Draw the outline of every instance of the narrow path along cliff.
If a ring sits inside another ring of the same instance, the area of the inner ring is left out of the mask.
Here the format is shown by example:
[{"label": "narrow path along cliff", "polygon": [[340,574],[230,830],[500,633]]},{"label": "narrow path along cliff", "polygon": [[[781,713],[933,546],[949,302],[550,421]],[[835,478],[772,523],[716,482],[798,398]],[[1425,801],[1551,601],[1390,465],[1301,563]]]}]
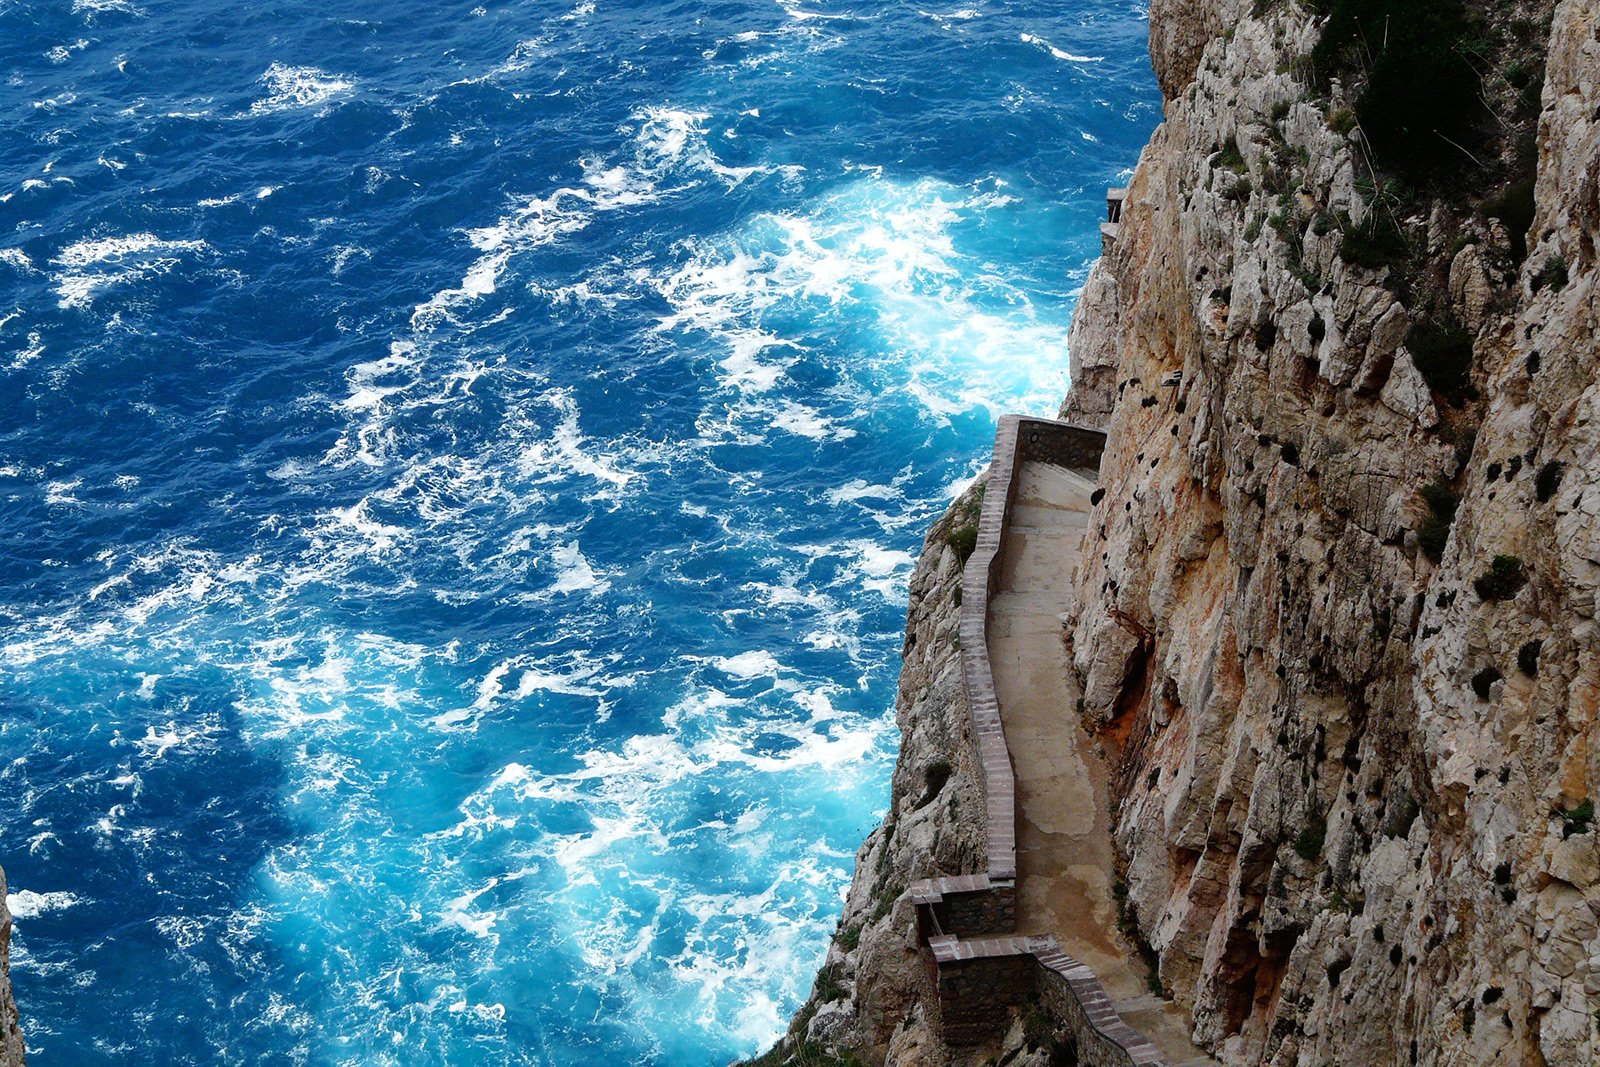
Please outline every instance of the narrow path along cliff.
[{"label": "narrow path along cliff", "polygon": [[1119,933],[1114,854],[1109,816],[1110,796],[1106,769],[1074,710],[1080,693],[1072,679],[1063,638],[1063,621],[1071,616],[1076,598],[1074,579],[1081,557],[1094,488],[1091,474],[1030,460],[1018,470],[1016,498],[1009,511],[999,590],[990,600],[989,649],[1000,710],[1016,774],[1018,862],[1016,925],[1020,933],[1053,935],[1066,953],[1091,968],[1110,995],[1119,1014],[1175,1064],[1214,1063],[1190,1042],[1187,1013],[1152,992],[1149,969],[1130,955],[1127,939]]}]

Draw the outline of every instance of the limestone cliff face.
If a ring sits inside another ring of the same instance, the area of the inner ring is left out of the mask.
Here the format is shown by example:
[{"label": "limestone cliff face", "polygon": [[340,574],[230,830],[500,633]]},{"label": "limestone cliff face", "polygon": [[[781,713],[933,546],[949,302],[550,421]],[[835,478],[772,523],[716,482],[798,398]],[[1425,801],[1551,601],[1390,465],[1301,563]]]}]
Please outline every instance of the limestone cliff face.
[{"label": "limestone cliff face", "polygon": [[1231,0],[1153,3],[1151,48],[1167,101],[1164,118],[1132,178],[1119,235],[1088,283],[1073,330],[1073,386],[1066,417],[1103,420],[1109,435],[1071,641],[1088,713],[1116,746],[1117,838],[1133,913],[1170,993],[1193,1011],[1197,1037],[1229,1064],[1600,1063],[1600,863],[1590,799],[1600,792],[1600,632],[1600,293],[1594,244],[1600,231],[1600,14],[1592,0],[1520,5],[1517,15],[1551,26],[1538,136],[1534,218],[1520,268],[1511,249],[1521,236],[1480,210],[1417,198],[1403,220],[1442,296],[1427,314],[1452,316],[1471,345],[1470,384],[1445,398],[1412,354],[1419,286],[1340,254],[1341,228],[1358,228],[1376,209],[1358,133],[1339,121],[1340,88],[1311,93],[1294,72],[1322,27],[1294,5]]},{"label": "limestone cliff face", "polygon": [[[1130,920],[1157,957],[1165,990],[1192,1012],[1196,1040],[1229,1064],[1583,1064],[1600,1060],[1600,860],[1592,799],[1600,792],[1600,634],[1595,627],[1600,568],[1600,13],[1593,0],[1472,0],[1486,41],[1523,41],[1519,56],[1473,51],[1493,113],[1516,89],[1528,110],[1504,122],[1501,156],[1466,153],[1454,191],[1394,193],[1351,113],[1360,88],[1306,76],[1326,23],[1292,0],[1151,0],[1151,48],[1166,111],[1131,180],[1118,233],[1085,287],[1071,334],[1072,389],[1062,415],[1109,431],[1074,617],[1063,634],[1112,767],[1116,841]],[[940,1045],[900,888],[909,879],[960,868],[977,850],[975,790],[955,651],[957,558],[945,541],[965,502],[930,533],[915,579],[898,713],[904,741],[888,822],[863,846],[843,921],[811,1001],[770,1063],[792,1058],[805,1042],[878,1064],[1033,1063],[1020,1027],[1000,1047],[955,1055]],[[1530,217],[1510,209],[1512,156],[1537,165]],[[1406,240],[1403,256],[1386,244],[1385,217]],[[953,773],[938,791],[926,776],[947,761]],[[1542,85],[1525,74],[1547,56]]]},{"label": "limestone cliff face", "polygon": [[9,951],[12,923],[12,917],[5,903],[6,887],[4,872],[0,869],[0,1067],[22,1067],[24,1060],[24,1042],[20,1026],[18,1010],[11,991]]}]

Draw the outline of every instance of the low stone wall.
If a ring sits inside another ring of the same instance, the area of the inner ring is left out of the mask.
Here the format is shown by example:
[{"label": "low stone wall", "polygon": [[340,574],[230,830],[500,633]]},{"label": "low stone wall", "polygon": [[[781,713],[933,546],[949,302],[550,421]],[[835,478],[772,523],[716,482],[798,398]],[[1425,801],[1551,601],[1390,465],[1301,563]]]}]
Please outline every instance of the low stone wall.
[{"label": "low stone wall", "polygon": [[1015,930],[1016,846],[1015,776],[998,703],[987,639],[990,598],[997,590],[1008,524],[1017,493],[1017,472],[1025,460],[1097,472],[1105,443],[1104,433],[1050,419],[1005,416],[998,427],[993,460],[987,474],[974,551],[964,567],[959,625],[963,683],[985,805],[984,871],[918,881],[906,889],[917,911],[918,941],[928,947],[944,1040],[952,1047],[970,1046],[994,1037],[1008,1025],[1011,1008],[1035,999],[1076,1051],[1079,1062],[1099,1067],[1152,1067],[1165,1061],[1148,1041],[1123,1022],[1091,970],[1065,954],[1053,938],[1009,936]]},{"label": "low stone wall", "polygon": [[1010,932],[1015,929],[1015,883],[993,883],[986,874],[931,879],[914,883],[906,890],[917,910],[920,944],[941,936],[968,937]]},{"label": "low stone wall", "polygon": [[963,571],[963,598],[959,628],[962,652],[963,681],[979,765],[979,777],[986,801],[985,839],[987,874],[994,885],[1011,882],[1016,878],[1015,807],[1015,778],[997,701],[987,640],[988,603],[997,586],[1008,520],[1016,495],[1016,472],[1025,459],[1096,471],[1106,442],[1104,433],[1055,420],[1011,415],[1000,419],[992,463],[987,473],[984,503],[979,518],[976,546]]},{"label": "low stone wall", "polygon": [[1158,1067],[1167,1063],[1155,1046],[1123,1021],[1092,971],[1063,952],[1053,937],[1010,937],[961,940],[954,937],[931,938],[928,946],[935,962],[941,1029],[949,1046],[968,1047],[999,1036],[1008,1026],[1010,1010],[1033,1000],[1053,1023],[1063,1042],[1072,1045],[1076,1062],[1091,1067]]}]

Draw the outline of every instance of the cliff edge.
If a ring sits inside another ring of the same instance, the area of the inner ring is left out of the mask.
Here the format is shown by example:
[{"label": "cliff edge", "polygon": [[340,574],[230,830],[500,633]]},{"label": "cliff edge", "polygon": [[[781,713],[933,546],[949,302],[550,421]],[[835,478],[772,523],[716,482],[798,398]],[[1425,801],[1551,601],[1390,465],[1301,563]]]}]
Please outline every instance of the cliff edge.
[{"label": "cliff edge", "polygon": [[[1157,961],[1160,987],[1190,1013],[1195,1041],[1227,1064],[1570,1064],[1600,1062],[1600,862],[1592,800],[1600,785],[1595,716],[1600,704],[1600,311],[1595,242],[1600,230],[1600,16],[1592,1],[1152,0],[1150,48],[1166,106],[1080,301],[1071,336],[1072,390],[1062,416],[1109,432],[1066,640],[1084,699],[1076,715],[1103,741],[1128,936]],[[945,1049],[904,884],[969,865],[982,846],[955,646],[962,530],[974,503],[963,499],[931,531],[915,575],[897,714],[904,738],[887,821],[863,846],[842,922],[810,1001],[767,1063],[1046,1063],[1053,1053],[1025,1010],[998,1049]]]},{"label": "cliff edge", "polygon": [[17,1007],[13,997],[10,979],[10,955],[9,951],[12,928],[12,918],[6,903],[6,884],[4,871],[0,869],[0,1067],[22,1067],[25,1059],[25,1046]]}]

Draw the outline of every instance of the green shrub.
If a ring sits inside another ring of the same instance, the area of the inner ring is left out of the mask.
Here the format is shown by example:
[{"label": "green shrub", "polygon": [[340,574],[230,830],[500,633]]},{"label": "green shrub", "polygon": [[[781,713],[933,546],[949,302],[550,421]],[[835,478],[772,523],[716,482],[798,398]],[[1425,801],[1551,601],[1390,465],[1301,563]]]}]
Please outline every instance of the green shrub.
[{"label": "green shrub", "polygon": [[1457,402],[1469,393],[1473,353],[1472,338],[1456,319],[1448,317],[1441,321],[1420,320],[1412,326],[1407,336],[1406,345],[1416,367],[1432,390]]},{"label": "green shrub", "polygon": [[1218,165],[1234,171],[1242,173],[1246,171],[1246,165],[1235,136],[1230,136],[1221,149],[1218,161]]},{"label": "green shrub", "polygon": [[1548,258],[1542,268],[1531,279],[1532,290],[1536,294],[1548,286],[1554,292],[1560,292],[1568,283],[1568,268],[1565,258],[1558,253]]},{"label": "green shrub", "polygon": [[953,508],[944,537],[944,542],[955,550],[960,563],[964,565],[975,550],[981,513],[987,485],[980,482]]},{"label": "green shrub", "polygon": [[1322,854],[1322,845],[1328,835],[1328,824],[1320,819],[1312,819],[1301,831],[1294,836],[1294,853],[1302,859],[1315,859]]},{"label": "green shrub", "polygon": [[1482,601],[1498,601],[1511,599],[1528,581],[1522,561],[1514,555],[1496,555],[1492,560],[1490,568],[1474,581],[1474,590]]},{"label": "green shrub", "polygon": [[816,978],[815,991],[817,999],[823,1003],[828,1003],[844,999],[846,992],[833,967],[829,965],[820,969]]},{"label": "green shrub", "polygon": [[1305,860],[1313,860],[1322,855],[1326,833],[1326,823],[1318,817],[1300,831],[1292,845],[1296,854]]},{"label": "green shrub", "polygon": [[1560,486],[1564,474],[1565,464],[1559,461],[1552,461],[1544,464],[1539,470],[1535,478],[1535,498],[1540,503],[1546,503],[1551,499]]},{"label": "green shrub", "polygon": [[963,523],[954,526],[946,533],[945,542],[955,550],[959,561],[963,564],[969,559],[975,550],[978,532],[977,523]]},{"label": "green shrub", "polygon": [[1595,818],[1594,804],[1591,799],[1586,798],[1573,808],[1559,812],[1563,820],[1563,838],[1586,833],[1591,829]]},{"label": "green shrub", "polygon": [[1480,78],[1472,61],[1473,30],[1461,0],[1330,0],[1328,21],[1310,59],[1317,76],[1324,84],[1336,76],[1347,81],[1364,71],[1367,79],[1356,104],[1356,117],[1377,158],[1386,166],[1415,179],[1432,179],[1459,173],[1468,158],[1466,153],[1480,146],[1486,112],[1480,96]]},{"label": "green shrub", "polygon": [[1500,220],[1507,230],[1511,243],[1512,259],[1519,265],[1527,256],[1527,235],[1533,223],[1535,208],[1535,174],[1531,162],[1519,177],[1486,204],[1486,213],[1491,217]]}]

